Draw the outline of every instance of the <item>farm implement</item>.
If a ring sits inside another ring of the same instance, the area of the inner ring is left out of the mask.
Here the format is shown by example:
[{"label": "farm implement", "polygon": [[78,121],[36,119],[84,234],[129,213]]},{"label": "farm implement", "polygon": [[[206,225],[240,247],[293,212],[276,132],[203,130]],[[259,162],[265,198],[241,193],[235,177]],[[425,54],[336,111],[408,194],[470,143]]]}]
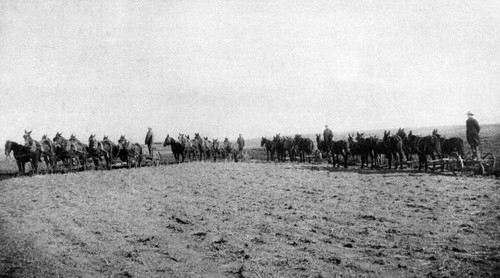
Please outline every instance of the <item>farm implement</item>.
[{"label": "farm implement", "polygon": [[[454,152],[447,157],[440,159],[428,160],[429,168],[432,172],[440,168],[446,171],[451,171],[455,175],[465,176],[480,175],[492,175],[495,169],[496,164],[496,160],[494,155],[490,153],[485,154],[481,159],[474,159],[469,151],[463,159],[458,153]],[[408,167],[415,167],[419,164],[418,160],[407,161]]]}]

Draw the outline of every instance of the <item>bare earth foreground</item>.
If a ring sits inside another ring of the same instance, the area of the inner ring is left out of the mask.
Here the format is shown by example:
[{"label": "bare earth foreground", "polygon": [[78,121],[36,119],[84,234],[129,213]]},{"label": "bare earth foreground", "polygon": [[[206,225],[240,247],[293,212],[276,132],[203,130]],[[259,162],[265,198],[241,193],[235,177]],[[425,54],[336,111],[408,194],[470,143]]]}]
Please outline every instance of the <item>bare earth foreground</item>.
[{"label": "bare earth foreground", "polygon": [[453,277],[457,276],[494,277],[500,275],[500,181],[496,179],[452,176],[409,172],[351,171],[333,171],[324,165],[314,165],[247,163],[197,163],[126,170],[102,171],[15,178],[0,181],[0,277],[317,277],[348,277],[352,276],[379,277]]}]

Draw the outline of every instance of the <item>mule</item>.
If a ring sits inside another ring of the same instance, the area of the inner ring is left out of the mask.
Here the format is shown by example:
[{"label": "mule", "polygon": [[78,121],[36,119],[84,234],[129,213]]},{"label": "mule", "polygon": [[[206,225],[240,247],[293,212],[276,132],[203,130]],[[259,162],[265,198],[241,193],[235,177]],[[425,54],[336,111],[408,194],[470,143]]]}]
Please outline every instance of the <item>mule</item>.
[{"label": "mule", "polygon": [[337,162],[337,166],[340,167],[340,161],[339,156],[343,157],[344,164],[344,168],[348,168],[348,157],[350,154],[349,144],[347,140],[332,140],[330,144],[330,152],[332,156],[332,161],[334,168],[335,166],[335,162]]},{"label": "mule", "polygon": [[[34,171],[37,175],[38,173],[38,162],[41,162],[42,152],[43,152],[42,147],[42,145],[37,141],[32,139],[30,135],[32,131],[27,132],[25,129],[24,133],[23,138],[25,142],[24,146],[28,147],[30,151],[34,153],[38,157],[38,161],[32,161],[32,166],[34,166]],[[46,164],[47,168],[50,172],[52,169],[49,154],[47,154],[47,159],[44,157]]]},{"label": "mule", "polygon": [[55,154],[58,159],[63,161],[66,166],[68,166],[70,171],[72,171],[75,165],[79,169],[81,165],[85,170],[85,164],[87,160],[87,151],[86,147],[82,144],[78,144],[75,140],[72,141],[67,139],[62,136],[62,133],[57,132],[53,140],[55,147]]},{"label": "mule", "polygon": [[199,134],[200,133],[195,133],[195,137],[193,141],[195,143],[195,147],[198,151],[199,161],[206,160],[207,157],[205,141],[203,139]]},{"label": "mule", "polygon": [[121,135],[120,139],[118,141],[118,146],[120,150],[121,151],[127,154],[123,157],[128,168],[131,168],[133,164],[135,168],[139,167],[141,167],[142,157],[143,157],[142,148],[139,143],[132,143],[126,139],[124,135]]},{"label": "mule", "polygon": [[37,167],[38,169],[38,162],[40,158],[40,152],[38,151],[33,152],[29,147],[8,140],[5,144],[5,152],[6,158],[10,157],[10,153],[13,152],[14,157],[16,161],[18,168],[18,175],[24,175],[26,170],[25,165],[30,162],[32,166],[32,173],[38,173]]},{"label": "mule", "polygon": [[324,140],[321,140],[321,134],[316,134],[316,138],[317,146],[318,150],[320,151],[322,155],[320,156],[324,157],[328,157],[329,153],[330,150],[328,145],[327,144]]},{"label": "mule", "polygon": [[409,141],[411,145],[413,150],[418,154],[419,160],[419,170],[420,172],[424,163],[426,172],[428,168],[428,162],[427,157],[428,155],[434,160],[437,155],[441,161],[441,170],[444,170],[444,164],[442,160],[441,147],[439,138],[435,135],[424,136],[424,137],[413,135],[411,131],[408,135]]},{"label": "mule", "polygon": [[[184,162],[184,145],[180,142],[176,141],[175,139],[171,137],[167,134],[167,136],[165,139],[163,146],[170,146],[173,154],[176,161],[176,163]],[[182,157],[182,161],[180,161],[180,157]]]},{"label": "mule", "polygon": [[189,135],[187,135],[179,133],[179,135],[178,139],[181,144],[183,144],[184,148],[184,157],[191,161],[192,157],[196,159],[196,151],[195,147],[189,137]]},{"label": "mule", "polygon": [[218,140],[219,139],[213,139],[212,142],[212,146],[211,148],[213,155],[214,162],[218,161],[217,160],[217,156],[220,155],[221,155],[221,151],[220,144]]},{"label": "mule", "polygon": [[456,153],[463,158],[465,157],[464,144],[464,140],[458,137],[453,137],[449,138],[443,137],[439,134],[437,129],[436,128],[433,132],[433,136],[434,135],[440,139],[441,149],[441,153],[444,155],[450,156],[452,153]]},{"label": "mule", "polygon": [[90,135],[88,141],[89,142],[88,147],[88,153],[89,157],[93,160],[94,164],[95,170],[98,170],[100,164],[102,164],[103,158],[103,156],[105,160],[106,155],[107,155],[103,145],[102,142],[98,141],[95,134],[94,135]]},{"label": "mule", "polygon": [[275,145],[275,149],[278,162],[283,161],[284,161],[285,152],[284,143],[284,142],[281,137],[280,134],[276,134],[273,138],[273,141]]},{"label": "mule", "polygon": [[294,143],[296,147],[297,145],[297,152],[299,156],[299,162],[305,162],[306,156],[310,155],[312,154],[314,149],[314,145],[312,140],[308,138],[304,138],[297,134],[296,136],[295,134]]},{"label": "mule", "polygon": [[104,150],[104,155],[106,162],[106,163],[108,170],[111,170],[115,159],[118,158],[123,162],[125,162],[127,158],[127,153],[121,150],[118,145],[111,141],[108,136],[104,136],[102,141],[101,142],[102,145]]},{"label": "mule", "polygon": [[234,161],[237,162],[238,162],[238,156],[239,152],[238,149],[238,145],[235,143],[233,143],[226,138],[225,139],[223,143],[222,143],[224,151],[225,157],[224,159],[227,160],[232,155]]},{"label": "mule", "polygon": [[49,139],[47,135],[43,135],[40,141],[41,149],[41,157],[43,157],[48,169],[48,173],[53,173],[55,170],[56,165],[57,161],[57,158],[55,154],[55,145],[53,141]]},{"label": "mule", "polygon": [[[348,134],[348,141],[349,145],[350,153],[353,158],[355,162],[361,160],[361,168],[363,168],[364,164],[364,160],[363,151],[362,147],[360,143],[356,141],[354,141],[354,132],[351,136],[351,134]],[[359,160],[358,159],[359,156]]]},{"label": "mule", "polygon": [[407,162],[408,161],[412,161],[413,159],[411,154],[414,153],[411,149],[411,145],[409,142],[408,136],[407,135],[403,128],[399,128],[396,134],[398,136],[402,139],[403,143],[403,152],[406,157]]},{"label": "mule", "polygon": [[267,159],[268,163],[270,161],[274,161],[274,156],[276,151],[276,147],[275,142],[268,139],[264,137],[262,137],[261,142],[261,147],[265,147],[266,151]]},{"label": "mule", "polygon": [[398,163],[395,162],[395,169],[397,169],[398,165],[399,164],[400,165],[400,169],[403,169],[403,140],[400,136],[396,135],[390,135],[390,131],[384,131],[384,134],[383,141],[385,145],[386,149],[386,154],[388,161],[388,169],[391,169],[392,161],[392,159],[398,159]]}]

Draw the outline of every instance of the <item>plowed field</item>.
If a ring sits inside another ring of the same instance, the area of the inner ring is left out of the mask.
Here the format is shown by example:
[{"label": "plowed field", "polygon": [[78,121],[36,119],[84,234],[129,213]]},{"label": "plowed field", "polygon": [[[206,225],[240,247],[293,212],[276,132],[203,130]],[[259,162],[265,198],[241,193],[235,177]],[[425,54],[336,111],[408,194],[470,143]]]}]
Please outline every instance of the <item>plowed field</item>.
[{"label": "plowed field", "polygon": [[208,163],[195,162],[186,164],[107,171],[96,171],[26,177],[3,180],[0,185],[0,276],[5,277],[349,277],[453,277],[457,276],[492,277],[500,274],[500,181],[492,178],[462,177],[406,171],[393,172],[326,169],[326,164]]}]

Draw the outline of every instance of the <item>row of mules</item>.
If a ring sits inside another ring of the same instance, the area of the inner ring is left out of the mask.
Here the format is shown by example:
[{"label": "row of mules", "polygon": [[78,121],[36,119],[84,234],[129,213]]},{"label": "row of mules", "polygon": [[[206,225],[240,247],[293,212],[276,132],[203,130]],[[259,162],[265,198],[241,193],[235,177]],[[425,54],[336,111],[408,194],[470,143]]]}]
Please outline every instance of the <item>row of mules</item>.
[{"label": "row of mules", "polygon": [[225,160],[232,159],[236,162],[240,153],[239,149],[243,149],[242,148],[241,144],[230,142],[227,137],[223,142],[219,142],[217,139],[209,140],[208,137],[202,137],[199,133],[195,133],[194,139],[190,139],[189,135],[179,134],[178,141],[168,135],[165,140],[163,146],[171,146],[171,148],[177,163],[182,162],[186,159],[190,161],[195,160],[205,161],[209,159],[217,161],[218,156]]},{"label": "row of mules", "polygon": [[275,161],[275,155],[278,162],[285,162],[288,155],[290,161],[296,161],[296,157],[298,156],[300,162],[304,162],[307,156],[311,155],[314,150],[314,146],[312,141],[308,138],[304,138],[300,135],[296,134],[294,138],[287,136],[281,136],[280,134],[276,134],[272,140],[268,139],[264,137],[261,138],[261,147],[264,147],[266,151],[267,161]]},{"label": "row of mules", "polygon": [[383,166],[382,159],[384,156],[387,161],[387,166],[390,170],[394,165],[394,169],[402,169],[404,160],[411,161],[413,155],[417,155],[419,159],[419,172],[425,167],[426,172],[428,168],[428,157],[435,161],[437,157],[441,162],[441,169],[444,168],[443,160],[443,155],[449,155],[455,152],[463,157],[463,140],[457,137],[447,138],[442,138],[435,129],[430,136],[416,136],[411,133],[407,136],[404,130],[400,128],[395,135],[391,135],[390,131],[385,131],[382,139],[373,136],[365,138],[364,133],[348,134],[348,139],[346,143],[345,140],[333,141],[329,144],[320,139],[321,135],[316,133],[318,149],[324,153],[332,155],[334,163],[341,161],[334,155],[339,154],[344,156],[344,167],[347,167],[347,156],[351,155],[356,161],[359,157],[361,168],[368,167],[374,168]]},{"label": "row of mules", "polygon": [[58,161],[62,161],[66,169],[72,171],[75,169],[87,170],[87,162],[89,158],[93,160],[96,171],[105,159],[107,169],[112,169],[113,160],[118,158],[130,168],[132,164],[139,167],[142,159],[142,147],[138,144],[132,144],[122,136],[118,144],[114,144],[105,136],[102,141],[98,141],[94,135],[89,136],[89,145],[80,142],[73,134],[68,140],[58,132],[52,141],[45,134],[39,142],[31,137],[31,131],[25,131],[23,136],[25,143],[22,145],[12,141],[7,141],[5,145],[5,151],[6,157],[10,157],[12,151],[18,167],[19,174],[24,174],[26,170],[25,163],[31,163],[32,173],[37,174],[39,169],[38,165],[43,157],[49,174],[54,172]]}]

